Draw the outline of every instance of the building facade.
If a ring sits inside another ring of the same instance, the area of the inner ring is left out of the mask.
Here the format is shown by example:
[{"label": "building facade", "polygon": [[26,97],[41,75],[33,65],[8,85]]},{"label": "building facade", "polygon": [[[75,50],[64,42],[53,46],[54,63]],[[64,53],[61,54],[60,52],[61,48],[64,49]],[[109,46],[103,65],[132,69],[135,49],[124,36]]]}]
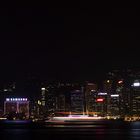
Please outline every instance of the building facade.
[{"label": "building facade", "polygon": [[21,115],[19,114],[23,115],[24,118],[27,119],[29,118],[29,100],[28,102],[27,98],[6,98],[6,101],[4,103],[4,114],[9,116],[9,115],[13,114],[17,115],[15,117],[18,115]]}]

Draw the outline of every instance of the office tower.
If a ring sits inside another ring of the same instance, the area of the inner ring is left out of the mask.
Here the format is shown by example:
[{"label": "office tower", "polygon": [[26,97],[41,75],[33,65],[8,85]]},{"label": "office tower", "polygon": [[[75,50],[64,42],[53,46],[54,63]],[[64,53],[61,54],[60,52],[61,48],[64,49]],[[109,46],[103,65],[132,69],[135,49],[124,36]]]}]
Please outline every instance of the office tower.
[{"label": "office tower", "polygon": [[40,116],[39,117],[40,113],[40,108],[41,104],[40,100],[33,100],[35,101],[30,101],[30,118],[33,119],[38,119]]},{"label": "office tower", "polygon": [[110,99],[112,92],[113,94],[113,86],[114,82],[113,81],[113,77],[109,77],[107,78],[111,78],[106,80],[103,82],[103,90],[101,90],[105,93],[107,93],[106,98],[106,106],[107,104],[106,110],[108,115],[112,114],[111,113],[110,104],[111,106],[110,101],[111,103],[111,97]]},{"label": "office tower", "polygon": [[65,112],[66,110],[66,104],[65,106],[66,102],[65,99],[65,95],[63,94],[59,94],[56,98],[56,110],[59,112]]},{"label": "office tower", "polygon": [[108,115],[115,116],[119,116],[120,114],[120,99],[119,94],[113,94],[111,95],[110,96],[110,114]]},{"label": "office tower", "polygon": [[84,101],[85,105],[86,108],[85,113],[90,116],[94,116],[93,115],[95,111],[94,108],[96,95],[97,93],[97,84],[91,83],[86,83],[85,90],[85,103]]},{"label": "office tower", "polygon": [[4,104],[3,104],[5,100],[5,98],[7,98],[11,96],[15,96],[16,84],[15,82],[3,82],[5,83],[0,83],[0,115],[1,117],[4,113],[4,109],[3,111],[4,107]]},{"label": "office tower", "polygon": [[29,100],[28,102],[27,98],[6,98],[6,101],[4,103],[4,114],[10,116],[11,114],[15,114],[14,115],[13,117],[17,118],[18,116],[22,115],[23,119],[25,116],[25,119],[28,119],[29,117]]},{"label": "office tower", "polygon": [[46,88],[42,87],[44,88],[41,88],[41,105],[45,107],[46,105]]},{"label": "office tower", "polygon": [[46,95],[47,89],[44,87],[41,88],[41,93],[40,97],[38,101],[39,109],[39,115],[40,119],[42,119],[46,118],[47,114],[46,105]]},{"label": "office tower", "polygon": [[97,92],[95,102],[96,100],[95,104],[95,108],[96,112],[102,116],[106,116],[107,114],[108,99],[108,93],[106,92]]},{"label": "office tower", "polygon": [[140,80],[135,80],[132,85],[130,96],[130,100],[131,110],[131,115],[139,116],[140,114]]},{"label": "office tower", "polygon": [[45,97],[46,101],[46,109],[47,113],[49,116],[55,113],[56,111],[56,101],[57,89],[57,85],[53,84],[55,85],[51,84],[48,84],[46,87],[46,99]]},{"label": "office tower", "polygon": [[70,112],[73,114],[85,114],[84,109],[84,97],[83,93],[81,89],[79,89],[71,91],[71,99]]},{"label": "office tower", "polygon": [[124,83],[125,81],[122,79],[118,79],[120,80],[116,81],[116,94],[119,95],[119,115],[122,117],[126,116],[125,115],[125,111],[126,107],[124,106],[129,105],[125,103],[128,102],[127,95],[129,93],[125,94],[126,90]]},{"label": "office tower", "polygon": [[96,96],[94,107],[95,112],[94,115],[102,116],[106,115],[104,114],[105,110],[105,102],[104,104],[105,100],[103,97],[98,98],[98,96]]}]

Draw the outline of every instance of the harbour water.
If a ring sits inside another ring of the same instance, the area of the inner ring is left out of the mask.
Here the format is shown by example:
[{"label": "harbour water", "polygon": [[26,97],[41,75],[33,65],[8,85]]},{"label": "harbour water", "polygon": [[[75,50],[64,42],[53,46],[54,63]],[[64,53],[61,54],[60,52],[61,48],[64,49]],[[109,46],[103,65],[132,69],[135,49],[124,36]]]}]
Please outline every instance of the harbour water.
[{"label": "harbour water", "polygon": [[32,123],[24,122],[26,123],[17,122],[13,123],[9,122],[3,123],[0,124],[0,139],[3,140],[8,140],[6,139],[13,140],[32,140],[36,139],[41,140],[64,140],[69,139],[92,140],[90,139],[104,140],[108,139],[111,140],[111,139],[115,140],[126,139],[139,140],[140,138],[140,122],[132,122],[114,121],[106,121],[98,123],[76,124],[75,123],[64,125],[66,124],[48,124]]}]

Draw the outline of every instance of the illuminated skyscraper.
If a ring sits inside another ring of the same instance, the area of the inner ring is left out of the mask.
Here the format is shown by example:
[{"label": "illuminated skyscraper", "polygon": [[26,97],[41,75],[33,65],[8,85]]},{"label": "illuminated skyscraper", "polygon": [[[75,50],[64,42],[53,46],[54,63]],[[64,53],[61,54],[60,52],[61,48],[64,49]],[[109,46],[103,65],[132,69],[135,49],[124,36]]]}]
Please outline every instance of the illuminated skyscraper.
[{"label": "illuminated skyscraper", "polygon": [[4,114],[9,114],[13,113],[18,114],[22,114],[27,118],[29,118],[29,100],[28,102],[27,98],[6,98],[6,101],[4,103]]},{"label": "illuminated skyscraper", "polygon": [[109,111],[110,111],[109,115],[113,116],[117,116],[120,115],[120,98],[119,94],[113,94],[111,95],[110,96],[110,106]]},{"label": "illuminated skyscraper", "polygon": [[128,113],[127,107],[128,108],[129,108],[128,99],[129,98],[127,98],[129,93],[126,92],[126,88],[124,84],[125,81],[123,79],[119,79],[121,80],[116,81],[116,90],[115,94],[119,95],[119,105],[118,103],[119,108],[119,112],[118,112],[121,117],[124,117],[126,112],[126,109]]},{"label": "illuminated skyscraper", "polygon": [[110,107],[111,109],[110,105],[111,107],[110,101],[111,103],[111,98],[110,97],[112,96],[110,96],[113,92],[113,78],[112,77],[108,77],[108,79],[103,82],[103,92],[107,93],[106,100],[107,109],[106,107],[107,111],[107,114],[111,114],[111,110]]},{"label": "illuminated skyscraper", "polygon": [[46,105],[46,95],[47,89],[44,87],[42,87],[41,90],[41,95],[39,101],[38,99],[39,111],[39,116],[42,120],[43,119],[45,118],[47,113],[45,112],[47,112]]},{"label": "illuminated skyscraper", "polygon": [[56,87],[51,86],[53,87],[49,86],[47,87],[46,96],[46,107],[48,114],[50,114],[55,113],[56,107],[56,91],[57,91]]},{"label": "illuminated skyscraper", "polygon": [[66,105],[65,101],[66,103],[65,99],[65,95],[63,94],[61,94],[57,96],[56,99],[56,110],[59,112],[65,112],[66,110],[66,106],[65,103]]},{"label": "illuminated skyscraper", "polygon": [[108,100],[108,93],[106,92],[98,92],[96,95],[95,102],[95,106],[94,107],[96,112],[99,112],[97,113],[103,116],[106,116],[107,112]]},{"label": "illuminated skyscraper", "polygon": [[94,107],[95,112],[94,115],[104,116],[104,113],[106,113],[105,110],[105,105],[106,107],[105,102],[105,98],[104,97],[100,97],[100,99],[97,95],[96,97]]},{"label": "illuminated skyscraper", "polygon": [[93,112],[95,112],[94,108],[95,102],[97,91],[97,85],[93,83],[87,83],[85,87],[85,99],[86,113],[88,115],[93,115]]},{"label": "illuminated skyscraper", "polygon": [[130,100],[131,110],[131,115],[137,115],[135,116],[140,115],[140,81],[139,80],[135,80],[132,85],[131,94],[130,93],[130,98],[131,102]]},{"label": "illuminated skyscraper", "polygon": [[84,96],[82,90],[73,90],[71,93],[71,110],[69,110],[73,113],[78,114],[84,114]]},{"label": "illuminated skyscraper", "polygon": [[46,105],[46,88],[41,88],[41,105],[44,106]]}]

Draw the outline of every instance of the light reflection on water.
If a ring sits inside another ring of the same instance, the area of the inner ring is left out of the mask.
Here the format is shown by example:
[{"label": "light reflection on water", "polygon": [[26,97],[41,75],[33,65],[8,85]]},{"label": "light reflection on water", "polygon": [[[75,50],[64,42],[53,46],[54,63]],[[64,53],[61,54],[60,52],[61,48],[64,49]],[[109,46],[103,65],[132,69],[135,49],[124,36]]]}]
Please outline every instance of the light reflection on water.
[{"label": "light reflection on water", "polygon": [[15,135],[25,134],[26,132],[26,134],[30,132],[30,130],[28,129],[4,129],[5,132],[11,134],[11,133]]},{"label": "light reflection on water", "polygon": [[24,120],[5,120],[4,122],[8,124],[26,124],[30,123],[30,121]]},{"label": "light reflection on water", "polygon": [[50,140],[59,140],[59,139],[63,140],[68,138],[72,139],[76,138],[78,140],[88,140],[95,139],[102,140],[106,139],[111,140],[109,139],[117,140],[121,139],[136,140],[140,140],[140,122],[132,122],[134,123],[130,123],[127,125],[123,123],[117,123],[113,125],[113,123],[112,122],[111,127],[107,127],[108,124],[101,125],[96,125],[90,124],[92,125],[87,124],[81,125],[76,124],[72,125],[62,125],[64,124],[56,125],[45,125],[45,127],[41,128],[31,127],[33,128],[23,128],[21,129],[18,125],[18,129],[16,128],[12,129],[12,127],[7,129],[7,128],[0,131],[0,140],[8,140],[6,139],[13,140],[23,140],[40,139],[45,137],[45,139]]},{"label": "light reflection on water", "polygon": [[76,127],[81,128],[101,128],[102,127],[103,129],[104,125],[46,125],[46,127],[50,127],[63,128],[78,128]]},{"label": "light reflection on water", "polygon": [[2,138],[5,140],[9,139],[12,140],[29,140],[30,138],[30,130],[28,129],[17,129],[13,128],[15,129],[5,129],[2,131],[2,135],[0,133],[0,136],[4,137]]}]

